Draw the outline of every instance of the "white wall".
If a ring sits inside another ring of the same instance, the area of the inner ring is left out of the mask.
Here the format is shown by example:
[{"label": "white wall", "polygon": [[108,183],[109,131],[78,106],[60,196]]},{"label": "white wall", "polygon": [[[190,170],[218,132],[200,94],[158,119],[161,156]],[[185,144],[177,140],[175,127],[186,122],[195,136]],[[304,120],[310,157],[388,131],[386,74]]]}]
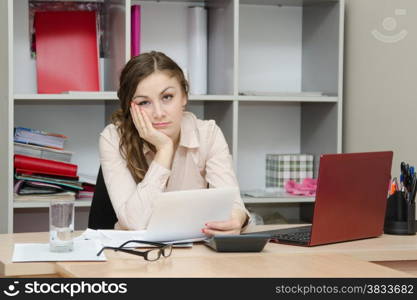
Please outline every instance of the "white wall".
[{"label": "white wall", "polygon": [[[344,152],[352,152],[382,150],[394,150],[394,158],[392,176],[399,176],[399,163],[403,160],[417,166],[417,140],[415,136],[417,105],[417,0],[347,0],[346,15],[345,57],[344,104],[344,133],[343,138]],[[395,35],[406,29],[407,35],[403,40],[394,43],[386,43],[375,38],[370,31],[375,29],[386,35]],[[397,28],[391,31],[387,30],[383,25],[384,18],[394,17]],[[396,9],[405,9],[406,15],[395,15]]]}]

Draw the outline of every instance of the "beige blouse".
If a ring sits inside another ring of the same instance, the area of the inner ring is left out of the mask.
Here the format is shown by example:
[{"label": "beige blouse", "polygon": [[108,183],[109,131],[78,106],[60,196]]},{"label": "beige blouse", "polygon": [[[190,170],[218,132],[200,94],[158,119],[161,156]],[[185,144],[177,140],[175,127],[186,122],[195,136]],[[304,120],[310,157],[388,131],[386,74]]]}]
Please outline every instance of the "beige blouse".
[{"label": "beige blouse", "polygon": [[[127,167],[126,162],[122,157],[119,151],[119,136],[116,126],[112,124],[108,125],[102,132],[99,139],[99,145],[100,161],[105,182],[112,204],[119,221],[115,225],[115,229],[141,230],[146,228],[152,213],[153,201],[158,193],[169,191],[225,187],[229,186],[238,187],[238,183],[232,165],[232,160],[227,143],[221,130],[216,124],[214,120],[198,120],[194,114],[184,111],[181,127],[180,142],[174,156],[171,170],[167,169],[153,160],[155,154],[145,145],[144,150],[145,156],[149,164],[149,168],[144,178],[140,183],[136,184]],[[249,216],[240,196],[234,200],[234,209],[241,209]]]}]

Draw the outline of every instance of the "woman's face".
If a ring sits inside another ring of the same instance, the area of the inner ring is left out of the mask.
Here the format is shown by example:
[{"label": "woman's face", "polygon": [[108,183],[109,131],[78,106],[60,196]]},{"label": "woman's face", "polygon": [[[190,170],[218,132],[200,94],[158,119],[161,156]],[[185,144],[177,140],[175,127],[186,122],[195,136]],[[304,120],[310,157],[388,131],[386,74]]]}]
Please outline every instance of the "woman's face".
[{"label": "woman's face", "polygon": [[183,106],[187,104],[187,99],[183,92],[179,82],[176,78],[164,72],[156,71],[141,81],[139,83],[134,94],[132,101],[145,111],[151,122],[154,128],[162,132],[171,138],[176,143],[181,127],[181,123],[183,112]]}]

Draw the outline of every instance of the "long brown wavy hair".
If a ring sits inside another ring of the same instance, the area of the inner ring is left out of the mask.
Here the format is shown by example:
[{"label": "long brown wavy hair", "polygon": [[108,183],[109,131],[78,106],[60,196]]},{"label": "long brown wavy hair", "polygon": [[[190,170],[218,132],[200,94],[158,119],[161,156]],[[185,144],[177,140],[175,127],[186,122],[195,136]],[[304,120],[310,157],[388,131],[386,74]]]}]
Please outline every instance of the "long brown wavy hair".
[{"label": "long brown wavy hair", "polygon": [[130,112],[130,104],[139,83],[148,76],[157,71],[165,72],[171,76],[176,78],[180,84],[182,91],[187,99],[189,88],[188,83],[180,67],[170,58],[161,52],[152,51],[147,53],[143,53],[130,59],[121,72],[119,88],[117,94],[120,101],[120,108],[112,114],[112,122],[118,129],[120,137],[119,151],[124,159],[126,160],[127,166],[136,183],[141,182],[145,175],[149,167],[144,154],[143,149],[145,143],[151,150],[155,152],[155,147],[140,137],[138,132],[133,122]]}]

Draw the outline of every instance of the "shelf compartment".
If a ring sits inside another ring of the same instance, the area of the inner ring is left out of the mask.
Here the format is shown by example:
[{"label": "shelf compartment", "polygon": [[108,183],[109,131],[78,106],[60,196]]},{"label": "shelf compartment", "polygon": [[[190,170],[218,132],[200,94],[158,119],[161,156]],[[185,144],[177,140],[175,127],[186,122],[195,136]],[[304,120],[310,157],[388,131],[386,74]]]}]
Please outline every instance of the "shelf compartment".
[{"label": "shelf compartment", "polygon": [[[43,206],[31,207],[33,206],[19,207],[15,207],[11,210],[14,214],[13,223],[13,233],[28,232],[49,232],[49,203],[44,203]],[[87,200],[75,200],[76,203],[74,219],[74,230],[78,231],[80,230],[82,231],[87,230],[90,206],[88,203],[81,203]],[[78,205],[77,202],[80,202]]]},{"label": "shelf compartment", "polygon": [[[131,1],[132,5],[141,5],[141,32],[140,53],[147,52],[154,50],[162,52],[171,58],[187,73],[188,67],[187,57],[189,55],[187,47],[188,43],[187,12],[188,7],[193,6],[201,6],[207,8],[207,28],[208,32],[207,39],[207,93],[215,95],[233,95],[234,74],[234,5],[235,1],[231,0],[219,1]],[[164,22],[155,22],[155,20],[169,20],[169,26]]]},{"label": "shelf compartment", "polygon": [[14,109],[14,126],[37,129],[52,132],[64,134],[69,139],[65,142],[64,149],[74,153],[71,162],[78,165],[78,173],[94,176],[96,176],[99,169],[98,146],[99,135],[106,125],[106,104],[98,101],[82,101],[74,103],[74,101],[51,102],[45,101],[22,101],[15,102]]},{"label": "shelf compartment", "polygon": [[238,111],[238,139],[237,172],[240,185],[248,190],[265,188],[266,160],[266,154],[275,154],[302,153],[314,155],[314,177],[317,177],[320,155],[324,153],[339,153],[341,142],[338,133],[339,129],[338,114],[339,103],[319,103],[263,102],[239,102]]},{"label": "shelf compartment", "polygon": [[[101,89],[105,91],[115,90],[118,84],[118,80],[119,72],[126,62],[128,58],[126,54],[126,8],[126,4],[125,0],[105,0],[96,2],[101,3],[104,16],[101,20],[105,21],[99,25],[103,30],[103,39],[101,40],[104,50],[99,60],[100,68],[100,81]],[[27,93],[32,94],[37,92],[36,59],[31,57],[30,48],[29,11],[29,3],[33,0],[21,0],[19,1],[13,1],[13,47],[14,59],[13,64],[14,73],[14,92],[17,94]],[[51,2],[51,5],[55,4]]]},{"label": "shelf compartment", "polygon": [[329,95],[339,95],[340,64],[342,53],[341,46],[340,29],[342,25],[340,21],[341,4],[337,1],[278,1],[241,1],[239,8],[239,55],[238,93],[275,92],[293,93],[306,92],[319,92]]}]

